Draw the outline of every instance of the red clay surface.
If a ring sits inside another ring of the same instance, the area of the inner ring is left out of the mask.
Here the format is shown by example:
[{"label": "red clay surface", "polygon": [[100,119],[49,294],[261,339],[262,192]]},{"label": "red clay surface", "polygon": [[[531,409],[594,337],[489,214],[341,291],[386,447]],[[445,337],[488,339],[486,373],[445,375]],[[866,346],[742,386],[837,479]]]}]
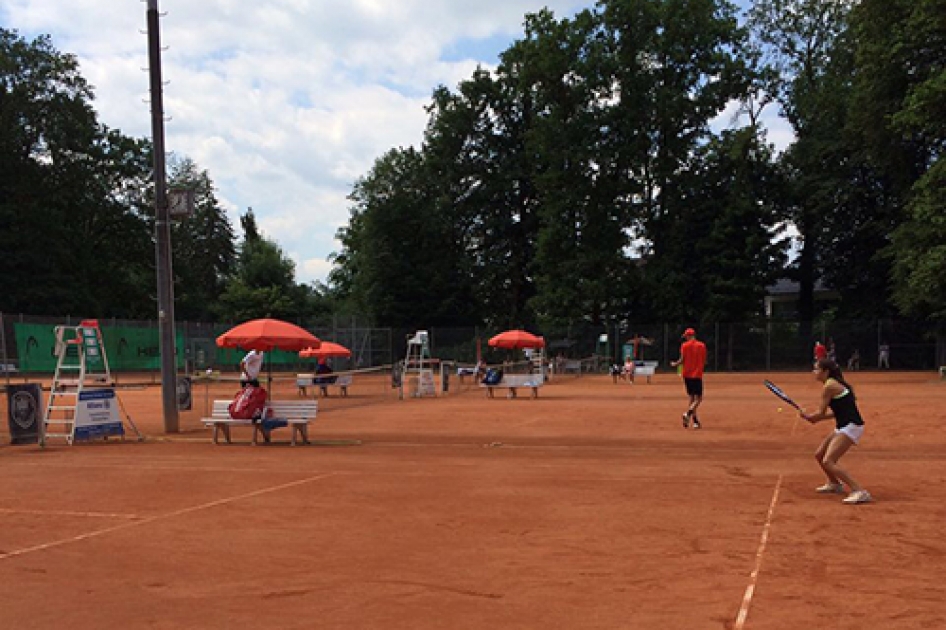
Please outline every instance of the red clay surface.
[{"label": "red clay surface", "polygon": [[[125,408],[149,440],[46,447],[8,445],[4,414],[0,453],[0,582],[4,584],[0,628],[114,628],[525,629],[895,629],[946,628],[943,592],[946,508],[946,385],[930,374],[851,373],[867,423],[865,439],[842,462],[876,497],[875,503],[851,507],[812,491],[823,480],[811,454],[831,426],[805,424],[761,386],[762,374],[707,375],[702,431],[682,429],[683,387],[676,375],[658,374],[652,384],[613,384],[607,375],[564,379],[544,386],[538,399],[489,399],[478,389],[437,399],[396,400],[382,384],[353,384],[350,399],[322,398],[311,446],[249,445],[249,429],[233,429],[239,444],[215,446],[199,421],[204,405],[202,385],[195,386],[195,410],[181,415],[181,434],[163,435],[158,388],[119,392]],[[798,400],[815,406],[820,386],[806,372],[773,378]],[[291,382],[281,387],[276,396],[297,396]],[[208,394],[229,397],[230,384]]]}]

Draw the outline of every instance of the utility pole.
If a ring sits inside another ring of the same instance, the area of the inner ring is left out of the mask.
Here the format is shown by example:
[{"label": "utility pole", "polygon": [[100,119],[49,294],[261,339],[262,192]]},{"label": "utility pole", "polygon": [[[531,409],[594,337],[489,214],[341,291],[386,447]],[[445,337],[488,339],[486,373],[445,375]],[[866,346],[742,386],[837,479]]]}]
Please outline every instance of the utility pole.
[{"label": "utility pole", "polygon": [[160,335],[160,359],[164,430],[169,433],[179,432],[179,422],[176,391],[177,386],[173,283],[168,200],[167,196],[163,106],[158,4],[158,0],[147,0],[147,29],[148,33],[151,107],[153,144],[153,171],[155,190],[155,225],[158,316]]}]

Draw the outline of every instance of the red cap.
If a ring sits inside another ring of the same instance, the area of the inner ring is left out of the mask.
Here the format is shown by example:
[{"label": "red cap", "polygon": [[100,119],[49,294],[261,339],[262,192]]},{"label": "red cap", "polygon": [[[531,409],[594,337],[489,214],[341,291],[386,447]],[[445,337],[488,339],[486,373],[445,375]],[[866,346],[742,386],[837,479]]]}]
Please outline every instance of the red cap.
[{"label": "red cap", "polygon": [[696,332],[694,328],[688,328],[684,331],[683,336],[685,337],[692,336],[696,336]]}]

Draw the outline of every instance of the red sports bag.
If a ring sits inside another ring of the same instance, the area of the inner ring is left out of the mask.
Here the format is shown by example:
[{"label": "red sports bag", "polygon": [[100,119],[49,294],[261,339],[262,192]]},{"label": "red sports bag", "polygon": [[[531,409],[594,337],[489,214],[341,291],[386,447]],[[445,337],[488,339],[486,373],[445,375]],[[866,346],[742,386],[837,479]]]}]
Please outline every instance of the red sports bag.
[{"label": "red sports bag", "polygon": [[238,419],[257,419],[262,417],[267,398],[267,392],[265,388],[248,385],[238,393],[229,406],[229,413],[231,418]]}]

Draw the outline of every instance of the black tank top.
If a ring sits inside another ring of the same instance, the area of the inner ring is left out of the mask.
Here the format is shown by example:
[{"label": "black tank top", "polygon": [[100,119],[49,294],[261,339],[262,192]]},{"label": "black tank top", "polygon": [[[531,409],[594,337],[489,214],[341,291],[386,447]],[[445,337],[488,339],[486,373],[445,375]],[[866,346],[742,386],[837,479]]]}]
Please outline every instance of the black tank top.
[{"label": "black tank top", "polygon": [[865,424],[857,407],[855,397],[853,393],[849,388],[845,387],[843,392],[837,396],[832,398],[829,405],[836,419],[836,428],[841,429],[849,424],[861,425]]}]

